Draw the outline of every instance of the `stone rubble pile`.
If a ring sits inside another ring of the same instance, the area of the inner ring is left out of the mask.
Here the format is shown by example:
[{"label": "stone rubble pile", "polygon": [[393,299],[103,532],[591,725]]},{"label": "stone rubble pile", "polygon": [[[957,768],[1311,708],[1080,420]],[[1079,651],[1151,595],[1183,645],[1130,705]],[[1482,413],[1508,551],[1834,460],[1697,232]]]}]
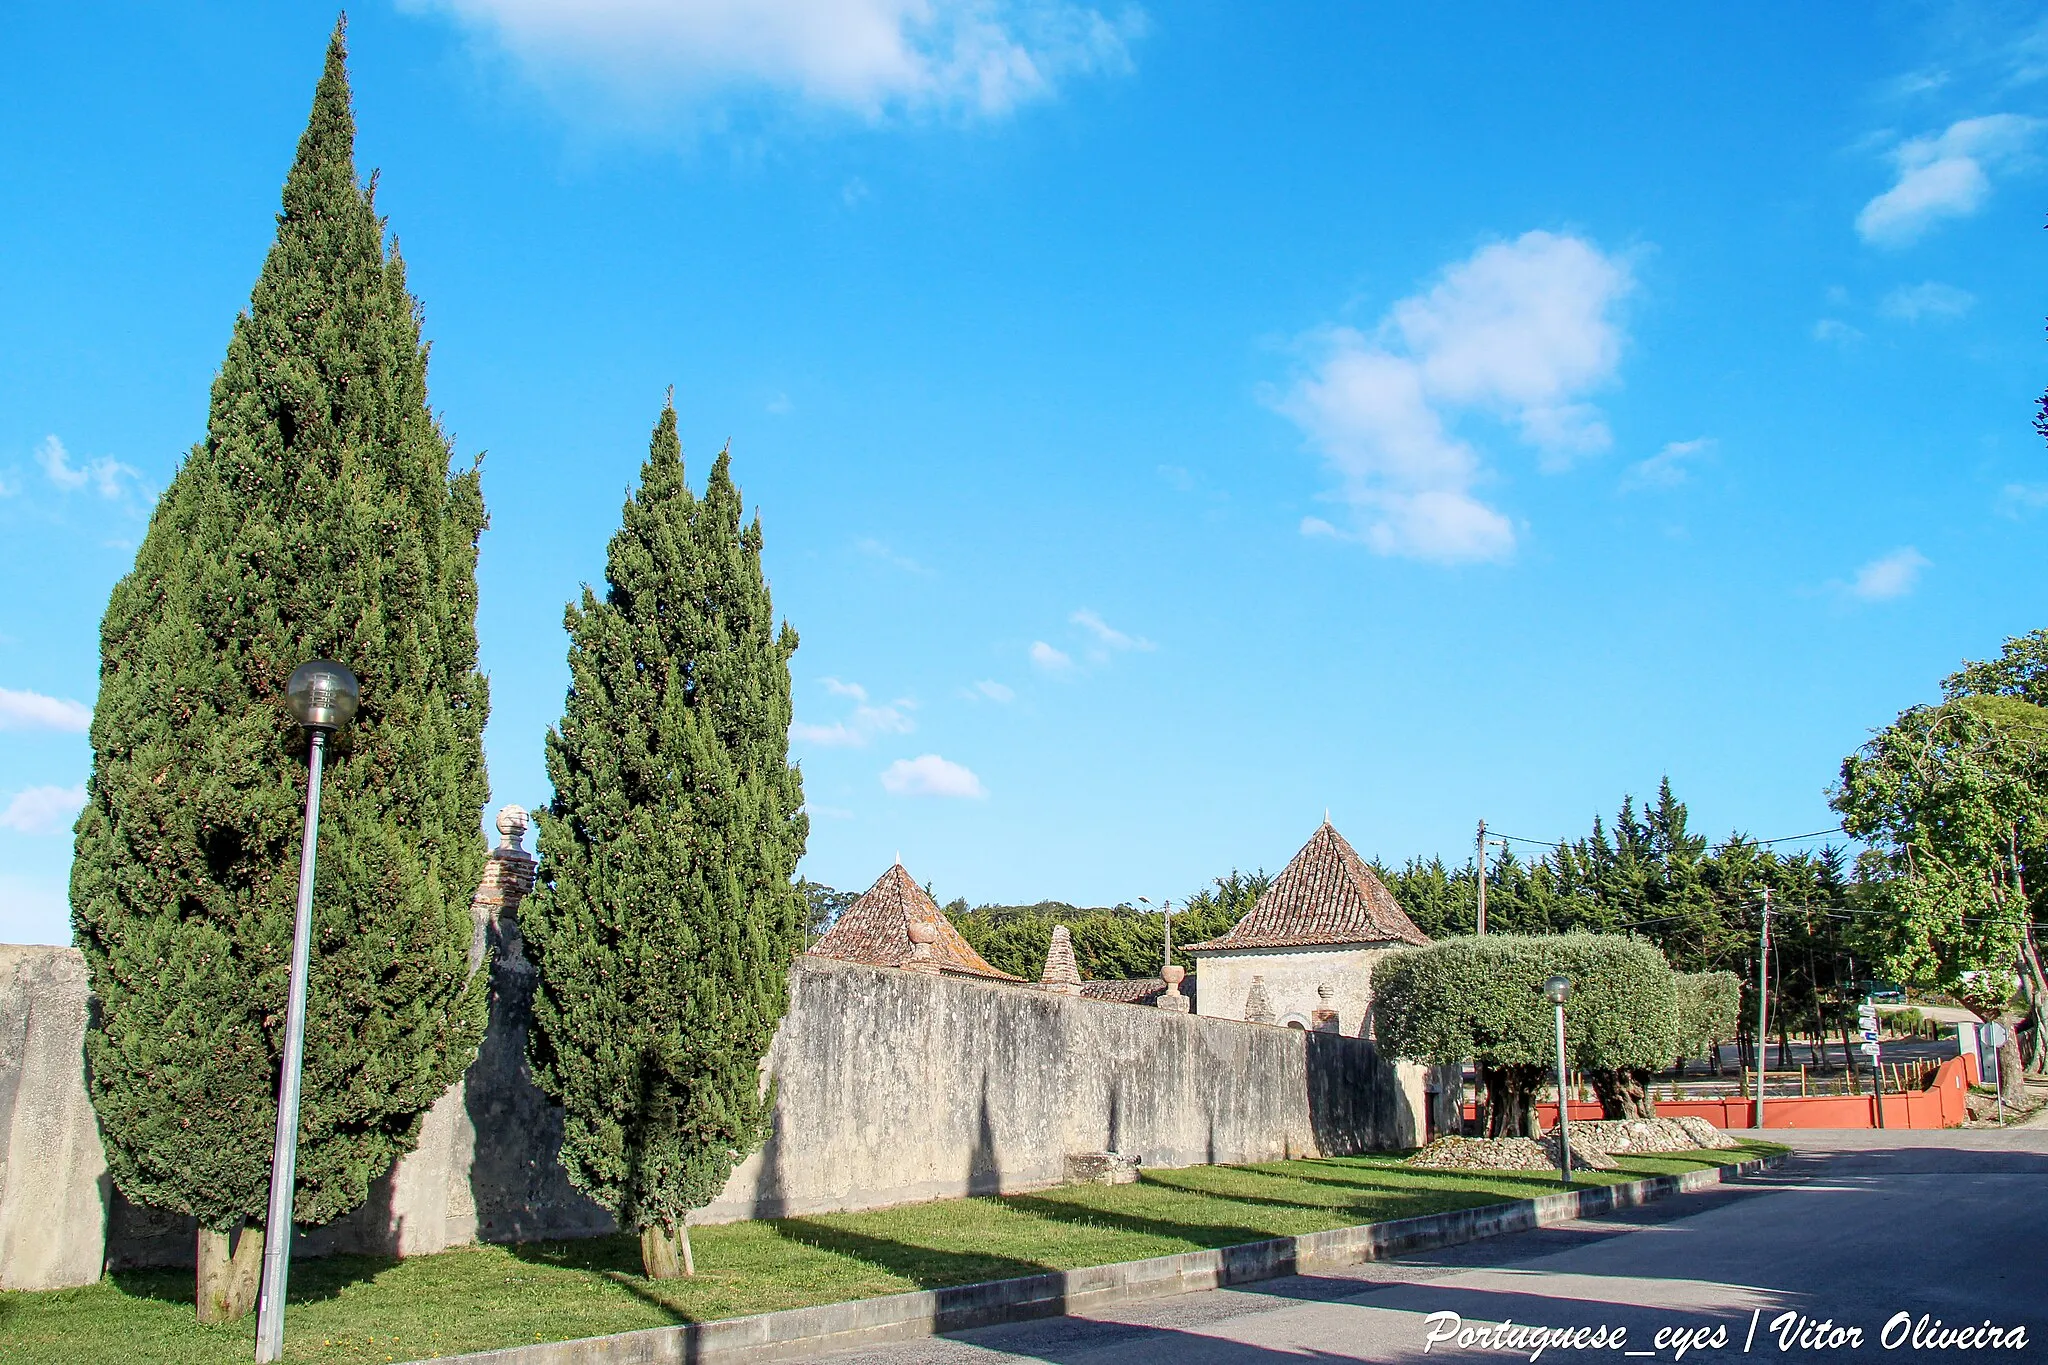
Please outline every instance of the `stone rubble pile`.
[{"label": "stone rubble pile", "polygon": [[[1411,1156],[1404,1164],[1420,1168],[1458,1170],[1557,1170],[1558,1156],[1554,1138],[1549,1136],[1539,1141],[1521,1137],[1497,1138],[1471,1138],[1444,1136],[1434,1140]],[[1574,1147],[1573,1169],[1595,1169],[1600,1168]]]},{"label": "stone rubble pile", "polygon": [[1697,1118],[1669,1119],[1642,1119],[1576,1121],[1570,1127],[1571,1143],[1575,1150],[1612,1155],[1632,1155],[1688,1151],[1704,1148],[1727,1148],[1737,1145],[1735,1140],[1705,1121]]},{"label": "stone rubble pile", "polygon": [[[1738,1141],[1702,1119],[1691,1117],[1675,1119],[1651,1119],[1576,1121],[1569,1126],[1573,1169],[1614,1169],[1616,1156],[1733,1148]],[[1554,1127],[1539,1140],[1521,1137],[1493,1138],[1439,1137],[1410,1157],[1405,1164],[1432,1169],[1475,1170],[1556,1170],[1558,1166],[1558,1137]]]}]

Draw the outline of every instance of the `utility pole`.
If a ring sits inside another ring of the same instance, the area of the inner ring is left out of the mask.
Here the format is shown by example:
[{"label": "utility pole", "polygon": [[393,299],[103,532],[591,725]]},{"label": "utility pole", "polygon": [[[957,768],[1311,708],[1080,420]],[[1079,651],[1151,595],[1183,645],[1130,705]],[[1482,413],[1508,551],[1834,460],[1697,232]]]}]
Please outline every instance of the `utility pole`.
[{"label": "utility pole", "polygon": [[1760,1130],[1764,1127],[1763,1094],[1767,1069],[1768,979],[1767,975],[1769,943],[1770,893],[1768,886],[1763,892],[1759,947],[1758,1000],[1758,1019],[1756,1045],[1756,1086],[1754,1094],[1754,1127]]},{"label": "utility pole", "polygon": [[1486,824],[1483,818],[1478,822],[1476,871],[1477,875],[1476,888],[1477,898],[1476,921],[1476,933],[1483,937],[1487,931],[1486,904],[1487,880],[1487,847]]}]

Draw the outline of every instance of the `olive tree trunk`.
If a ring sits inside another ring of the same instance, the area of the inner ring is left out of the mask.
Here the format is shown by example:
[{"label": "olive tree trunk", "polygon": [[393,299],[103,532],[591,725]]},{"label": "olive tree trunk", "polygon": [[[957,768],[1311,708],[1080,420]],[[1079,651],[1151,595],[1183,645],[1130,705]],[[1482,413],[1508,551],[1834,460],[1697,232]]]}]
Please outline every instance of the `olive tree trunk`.
[{"label": "olive tree trunk", "polygon": [[1637,1069],[1592,1071],[1586,1073],[1600,1101],[1604,1119],[1630,1119],[1655,1117],[1654,1102],[1649,1092],[1649,1072]]},{"label": "olive tree trunk", "polygon": [[1539,1066],[1493,1066],[1480,1068],[1487,1095],[1487,1137],[1539,1137],[1541,1132],[1536,1110],[1538,1091],[1544,1082],[1546,1069]]}]

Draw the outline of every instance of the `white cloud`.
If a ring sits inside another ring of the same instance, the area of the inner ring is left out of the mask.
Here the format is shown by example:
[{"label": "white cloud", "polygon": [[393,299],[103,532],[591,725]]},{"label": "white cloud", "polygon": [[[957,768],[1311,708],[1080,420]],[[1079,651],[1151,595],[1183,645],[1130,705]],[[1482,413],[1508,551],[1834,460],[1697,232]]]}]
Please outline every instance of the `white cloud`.
[{"label": "white cloud", "polygon": [[0,688],[0,730],[21,730],[44,729],[81,733],[89,731],[92,715],[92,708],[80,702],[47,696],[33,692]]},{"label": "white cloud", "polygon": [[1688,480],[1693,466],[1712,452],[1717,443],[1711,438],[1703,438],[1667,443],[1658,453],[1631,466],[1624,475],[1621,486],[1624,491],[1639,488],[1667,488],[1682,484]]},{"label": "white cloud", "polygon": [[864,747],[877,734],[908,734],[916,728],[907,712],[916,708],[916,702],[903,697],[887,705],[870,704],[866,689],[858,684],[827,676],[819,681],[828,693],[852,699],[857,703],[849,717],[826,724],[798,721],[791,723],[791,740],[819,747]]},{"label": "white cloud", "polygon": [[1873,560],[1859,568],[1848,587],[1852,595],[1865,601],[1880,601],[1896,599],[1910,593],[1916,585],[1921,572],[1932,563],[1912,546],[1906,546]]},{"label": "white cloud", "polygon": [[1844,345],[1852,345],[1864,339],[1864,334],[1858,329],[1840,320],[1830,318],[1817,321],[1813,329],[1813,335],[1816,340]]},{"label": "white cloud", "polygon": [[36,451],[36,458],[48,478],[58,489],[68,492],[91,486],[100,497],[111,500],[122,497],[128,486],[140,482],[140,472],[132,467],[107,457],[90,460],[82,467],[73,464],[66,448],[56,434],[47,435]]},{"label": "white cloud", "polygon": [[1916,285],[1899,287],[1891,291],[1880,304],[1880,311],[1887,316],[1915,322],[1927,317],[1940,318],[1954,318],[1965,314],[1977,301],[1974,295],[1960,288],[1932,281]]},{"label": "white cloud", "polygon": [[1982,206],[1990,191],[1990,170],[2003,168],[2021,157],[2043,121],[2011,113],[1958,120],[1942,133],[1912,138],[1899,145],[1892,153],[1898,174],[1893,186],[1867,203],[1856,218],[1857,230],[1866,241],[1889,247],[1908,246],[1941,220],[1970,216]]},{"label": "white cloud", "polygon": [[1001,704],[1006,704],[1014,700],[1015,694],[1013,689],[1003,683],[993,680],[981,680],[974,683],[973,694]]},{"label": "white cloud", "polygon": [[897,552],[884,542],[873,538],[864,538],[856,542],[856,549],[862,554],[907,572],[921,574],[930,572],[922,564],[910,557]]},{"label": "white cloud", "polygon": [[1566,467],[1575,456],[1607,448],[1612,439],[1601,413],[1584,396],[1615,377],[1625,337],[1614,314],[1634,283],[1627,263],[1576,237],[1534,230],[1509,243],[1494,243],[1445,269],[1430,290],[1396,302],[1371,336],[1351,328],[1331,328],[1313,338],[1322,353],[1317,367],[1275,403],[1323,456],[1340,483],[1334,497],[1352,507],[1359,529],[1348,534],[1322,518],[1305,519],[1302,532],[1361,540],[1378,553],[1444,562],[1504,559],[1512,552],[1516,536],[1509,519],[1474,495],[1485,473],[1479,453],[1450,428],[1460,410],[1480,411],[1511,423],[1548,470]]},{"label": "white cloud", "polygon": [[1041,640],[1033,642],[1029,650],[1030,661],[1042,670],[1056,675],[1069,672],[1073,667],[1073,660],[1068,654]]},{"label": "white cloud", "polygon": [[2012,483],[2004,486],[1999,496],[1999,511],[2002,515],[2016,519],[2022,516],[2048,507],[2048,483]]},{"label": "white cloud", "polygon": [[1128,44],[1143,31],[1137,12],[1116,20],[1069,0],[402,0],[412,8],[442,10],[490,36],[545,83],[570,82],[608,97],[646,104],[696,102],[762,87],[875,118],[889,111],[959,110],[992,116],[1052,94],[1068,75],[1129,70]]},{"label": "white cloud", "polygon": [[18,793],[0,813],[0,828],[28,835],[49,835],[66,831],[87,800],[83,784],[71,788],[33,787]]},{"label": "white cloud", "polygon": [[884,789],[895,795],[977,799],[986,797],[987,791],[979,778],[966,767],[949,761],[936,754],[926,754],[914,759],[898,759],[882,772],[880,779]]},{"label": "white cloud", "polygon": [[1069,618],[1071,622],[1084,628],[1102,645],[1112,650],[1128,650],[1149,651],[1155,648],[1152,642],[1141,637],[1133,637],[1108,625],[1099,614],[1090,609],[1083,608],[1076,611]]}]

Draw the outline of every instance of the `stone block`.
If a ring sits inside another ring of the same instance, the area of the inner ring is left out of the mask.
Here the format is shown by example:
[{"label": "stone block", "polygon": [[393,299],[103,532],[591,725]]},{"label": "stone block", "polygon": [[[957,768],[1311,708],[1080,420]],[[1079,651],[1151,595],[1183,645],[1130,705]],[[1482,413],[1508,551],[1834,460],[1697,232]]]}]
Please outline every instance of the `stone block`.
[{"label": "stone block", "polygon": [[1067,1183],[1092,1183],[1108,1185],[1135,1183],[1142,1160],[1138,1154],[1108,1151],[1067,1154],[1065,1161]]}]

